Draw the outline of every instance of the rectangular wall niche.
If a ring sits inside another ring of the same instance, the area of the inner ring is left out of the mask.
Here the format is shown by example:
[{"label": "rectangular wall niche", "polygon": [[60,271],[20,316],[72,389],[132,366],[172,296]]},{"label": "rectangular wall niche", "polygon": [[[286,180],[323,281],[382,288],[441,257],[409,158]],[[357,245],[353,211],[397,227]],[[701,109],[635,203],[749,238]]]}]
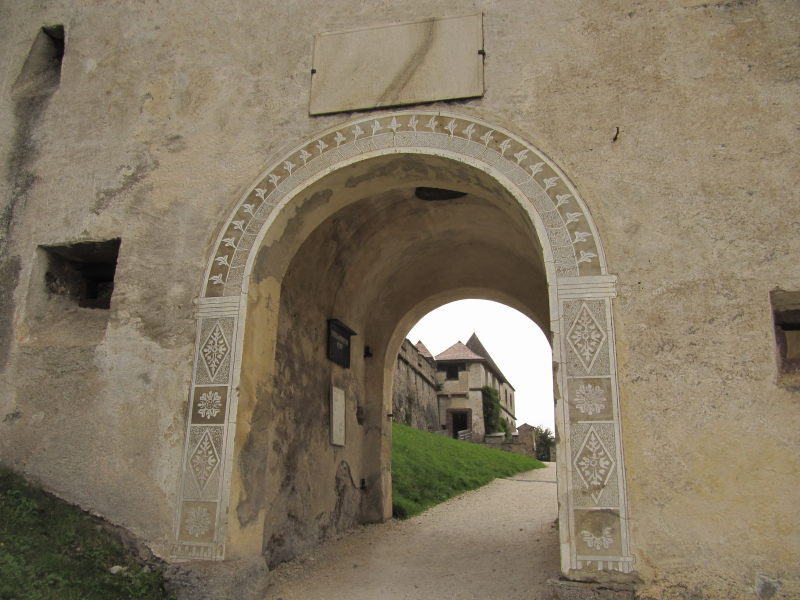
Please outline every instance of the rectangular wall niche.
[{"label": "rectangular wall niche", "polygon": [[800,292],[795,292],[780,290],[773,290],[770,294],[772,309],[778,366],[778,384],[800,389]]},{"label": "rectangular wall niche", "polygon": [[17,97],[29,97],[52,94],[54,90],[58,88],[60,82],[61,70],[65,47],[65,35],[63,25],[54,25],[41,28],[36,37],[21,70],[12,87],[12,93]]},{"label": "rectangular wall niche", "polygon": [[482,14],[468,16],[431,18],[420,21],[319,34],[315,36],[309,113],[313,115],[483,96],[484,91],[483,76],[483,45]]},{"label": "rectangular wall niche", "polygon": [[44,281],[46,290],[49,295],[60,296],[70,300],[81,307],[103,309],[109,309],[114,286],[114,280],[120,244],[120,238],[105,241],[83,242],[64,245],[41,246],[46,262]]}]

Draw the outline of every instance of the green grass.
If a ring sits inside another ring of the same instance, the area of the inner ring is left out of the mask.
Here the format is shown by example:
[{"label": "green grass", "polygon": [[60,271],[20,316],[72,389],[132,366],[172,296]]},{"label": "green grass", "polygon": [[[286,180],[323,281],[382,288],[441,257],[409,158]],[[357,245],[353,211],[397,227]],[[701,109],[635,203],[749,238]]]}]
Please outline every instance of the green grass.
[{"label": "green grass", "polygon": [[[97,519],[25,482],[22,478],[0,466],[0,600],[57,600],[163,599],[172,598],[164,591],[162,574],[157,564],[140,562],[133,551],[125,549],[118,538],[107,530]],[[108,572],[112,566],[121,566],[125,570],[115,575]]]},{"label": "green grass", "polygon": [[393,513],[395,517],[406,518],[416,515],[431,507],[465,491],[478,488],[499,477],[508,476],[521,472],[544,467],[543,463],[531,457],[519,455],[420,431],[395,423],[393,427],[392,469],[393,487]]}]

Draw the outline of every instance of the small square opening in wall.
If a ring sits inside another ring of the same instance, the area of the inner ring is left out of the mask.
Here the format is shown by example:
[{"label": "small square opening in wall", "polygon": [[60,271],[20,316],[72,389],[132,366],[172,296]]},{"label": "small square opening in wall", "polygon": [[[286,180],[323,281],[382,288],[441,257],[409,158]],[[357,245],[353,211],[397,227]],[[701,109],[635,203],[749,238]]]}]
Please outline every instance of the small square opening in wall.
[{"label": "small square opening in wall", "polygon": [[793,387],[800,387],[800,292],[795,292],[780,290],[773,290],[770,294],[772,308],[778,366],[779,383]]},{"label": "small square opening in wall", "polygon": [[48,294],[60,296],[70,299],[80,307],[104,309],[109,309],[114,286],[114,280],[120,244],[120,238],[105,241],[83,242],[65,245],[40,246],[46,257],[45,286]]},{"label": "small square opening in wall", "polygon": [[27,98],[44,95],[49,96],[59,87],[65,48],[65,34],[63,24],[41,27],[35,39],[23,66],[12,87],[12,93],[19,98]]}]

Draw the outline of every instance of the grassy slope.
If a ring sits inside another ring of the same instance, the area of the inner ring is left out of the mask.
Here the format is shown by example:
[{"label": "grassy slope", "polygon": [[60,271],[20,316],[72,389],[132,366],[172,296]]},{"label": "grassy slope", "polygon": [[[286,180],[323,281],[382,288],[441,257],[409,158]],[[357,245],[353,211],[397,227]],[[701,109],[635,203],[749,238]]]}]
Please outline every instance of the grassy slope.
[{"label": "grassy slope", "polygon": [[543,467],[544,465],[536,459],[420,431],[398,424],[393,424],[392,474],[393,478],[393,512],[396,517],[405,518],[421,513],[428,508],[460,493],[483,486],[496,478]]},{"label": "grassy slope", "polygon": [[[160,600],[171,597],[164,592],[162,575],[157,566],[142,563],[96,520],[74,507],[28,484],[20,477],[0,467],[0,600],[32,600],[36,599],[81,600],[139,599]],[[123,571],[115,575],[108,571],[113,566],[125,567]]]}]

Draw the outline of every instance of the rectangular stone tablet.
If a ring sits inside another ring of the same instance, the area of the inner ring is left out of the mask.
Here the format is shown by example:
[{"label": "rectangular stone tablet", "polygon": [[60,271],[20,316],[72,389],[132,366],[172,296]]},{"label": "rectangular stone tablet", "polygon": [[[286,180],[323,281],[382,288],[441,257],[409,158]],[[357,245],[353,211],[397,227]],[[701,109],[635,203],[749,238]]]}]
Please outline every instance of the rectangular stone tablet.
[{"label": "rectangular stone tablet", "polygon": [[331,398],[330,411],[331,419],[330,423],[331,431],[331,444],[338,446],[345,446],[345,391],[332,385],[331,392]]},{"label": "rectangular stone tablet", "polygon": [[468,16],[437,18],[414,22],[315,35],[312,79],[309,111],[310,115],[483,96],[483,47],[482,14]]}]

